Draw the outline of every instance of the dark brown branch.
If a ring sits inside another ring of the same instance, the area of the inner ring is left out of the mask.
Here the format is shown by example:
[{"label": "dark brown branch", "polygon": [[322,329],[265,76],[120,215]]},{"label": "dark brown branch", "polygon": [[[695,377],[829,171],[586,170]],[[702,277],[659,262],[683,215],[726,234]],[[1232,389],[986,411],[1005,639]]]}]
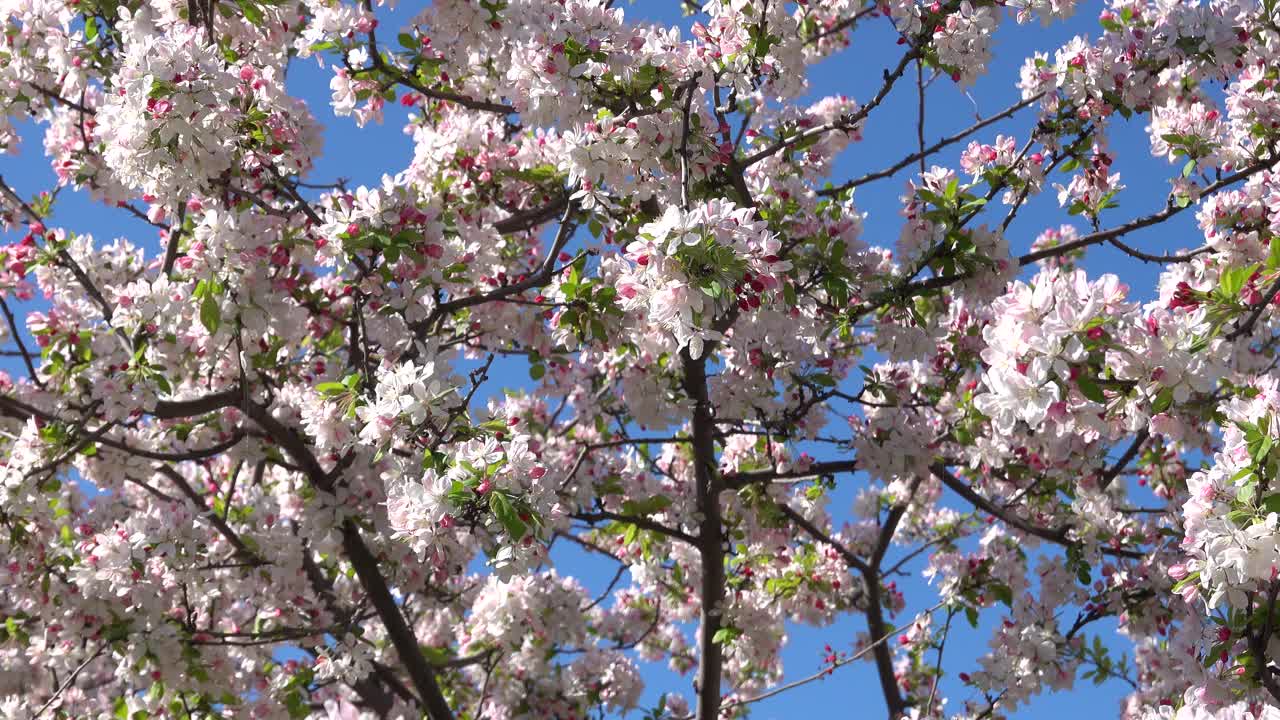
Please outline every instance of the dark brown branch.
[{"label": "dark brown branch", "polygon": [[384,625],[402,664],[422,700],[427,716],[432,720],[453,720],[453,713],[436,680],[433,669],[426,660],[415,634],[406,621],[379,569],[377,560],[369,550],[352,521],[348,519],[343,526],[343,549]]},{"label": "dark brown branch", "polygon": [[1137,435],[1132,443],[1119,460],[1106,470],[1099,480],[1098,485],[1099,489],[1105,490],[1134,458],[1150,437],[1148,428],[1143,428]]},{"label": "dark brown branch", "polygon": [[493,227],[501,234],[508,234],[530,230],[550,220],[563,211],[570,198],[567,194],[562,194],[556,199],[545,205],[516,212],[508,217],[493,223]]},{"label": "dark brown branch", "polygon": [[[868,570],[864,574],[867,596],[867,610],[868,632],[873,637],[883,637],[890,632],[884,619],[881,595],[881,585],[880,565],[909,502],[909,498],[891,509],[882,528]],[[879,645],[872,651],[882,692],[888,707],[889,720],[896,720],[905,714],[907,707],[894,671],[891,651],[887,645]]]},{"label": "dark brown branch", "polygon": [[927,717],[931,715],[942,674],[943,655],[953,619],[957,610],[949,607],[947,617],[939,644],[930,693],[925,706],[925,716]]},{"label": "dark brown branch", "polygon": [[1257,664],[1256,676],[1263,686],[1276,701],[1280,701],[1280,685],[1274,675],[1275,671],[1271,668],[1267,650],[1271,642],[1274,626],[1275,605],[1277,594],[1280,589],[1280,581],[1272,580],[1267,591],[1265,605],[1260,609],[1266,614],[1262,629],[1256,633],[1250,633],[1249,644]]},{"label": "dark brown branch", "polygon": [[1262,299],[1251,307],[1251,311],[1242,323],[1224,337],[1228,341],[1233,341],[1240,337],[1250,334],[1266,308],[1270,306],[1280,292],[1280,278],[1279,276],[1263,295]]},{"label": "dark brown branch", "polygon": [[236,550],[236,554],[253,565],[259,565],[266,564],[220,516],[207,506],[205,498],[195,491],[183,476],[176,470],[166,465],[161,464],[154,467],[156,471],[164,475],[196,506],[199,516],[206,519],[227,541]]},{"label": "dark brown branch", "polygon": [[243,393],[239,387],[233,387],[228,389],[197,398],[186,400],[170,400],[157,402],[155,410],[150,413],[155,417],[161,419],[177,419],[195,416],[204,414],[228,407],[235,407],[240,401]]},{"label": "dark brown branch", "polygon": [[849,566],[865,574],[871,571],[870,565],[855,554],[844,544],[836,540],[787,504],[778,502],[776,507],[794,523],[815,539],[833,548]]},{"label": "dark brown branch", "polygon": [[165,255],[163,260],[162,271],[166,276],[171,275],[179,255],[179,247],[181,242],[182,232],[182,226],[186,210],[185,206],[181,206],[177,222],[168,231]]},{"label": "dark brown branch", "polygon": [[892,71],[885,69],[882,86],[871,100],[854,112],[827,123],[811,128],[782,140],[747,157],[739,164],[743,167],[748,167],[764,159],[806,140],[832,131],[852,129],[882,103],[913,60],[920,55],[919,50],[913,49],[903,55],[897,66]]},{"label": "dark brown branch", "polygon": [[0,296],[0,310],[2,310],[14,341],[18,346],[20,354],[27,369],[32,382],[43,389],[44,384],[36,370],[32,357],[22,338],[13,313],[4,299]]},{"label": "dark brown branch", "polygon": [[[352,688],[366,705],[378,713],[379,717],[384,717],[394,704],[393,692],[408,703],[419,704],[418,700],[389,669],[379,663],[374,663],[375,675],[381,683],[375,681],[373,676],[367,676],[353,684]],[[302,566],[309,583],[337,624],[347,624],[354,615],[355,611],[342,608],[333,590],[333,583],[321,570],[311,556],[309,547],[302,551]]]},{"label": "dark brown branch", "polygon": [[739,489],[754,484],[772,482],[777,480],[809,478],[846,472],[854,472],[857,468],[857,460],[848,460],[846,461],[834,461],[813,463],[803,470],[791,470],[787,471],[767,470],[751,471],[727,474],[723,478],[723,485],[729,489]]},{"label": "dark brown branch", "polygon": [[916,64],[917,100],[917,138],[919,166],[919,173],[923,176],[926,171],[925,152],[926,96],[923,67],[923,60],[917,59]]},{"label": "dark brown branch", "polygon": [[103,642],[95,651],[95,652],[80,663],[67,677],[55,691],[36,712],[32,717],[36,720],[38,720],[43,714],[68,688],[74,684],[77,678],[84,669],[101,655],[109,647],[109,643]]},{"label": "dark brown branch", "polygon": [[718,475],[714,441],[715,426],[708,391],[705,356],[694,360],[687,349],[681,352],[684,391],[694,405],[692,421],[693,459],[697,510],[700,516],[697,544],[702,572],[699,595],[701,602],[700,614],[699,661],[697,680],[697,720],[719,720],[720,715],[723,662],[723,646],[715,640],[722,624],[725,587],[725,551],[719,495],[722,488]]},{"label": "dark brown branch", "polygon": [[878,6],[875,1],[857,12],[853,15],[840,21],[829,27],[807,38],[805,44],[813,44],[818,42],[827,37],[838,34],[853,27],[861,19],[867,15],[877,10]]},{"label": "dark brown branch", "polygon": [[104,437],[96,439],[98,443],[129,455],[155,460],[169,462],[181,462],[205,459],[220,455],[233,447],[247,436],[244,432],[238,429],[232,433],[231,437],[224,441],[204,448],[199,448],[178,452],[164,452],[151,450],[129,445],[126,441]]},{"label": "dark brown branch", "polygon": [[942,139],[922,150],[905,157],[890,167],[864,175],[835,187],[819,190],[818,194],[824,196],[836,195],[846,190],[891,176],[914,163],[931,155],[942,149],[962,140],[984,128],[1009,117],[1040,99],[1043,95],[1037,95],[1012,105],[995,115],[988,117],[952,135]]},{"label": "dark brown branch", "polygon": [[690,173],[688,147],[690,136],[690,116],[694,91],[699,74],[695,74],[685,84],[682,89],[685,94],[682,116],[682,124],[681,141],[679,153],[680,159],[680,187],[681,209],[687,212],[689,208],[689,195]]},{"label": "dark brown branch", "polygon": [[97,111],[78,102],[68,99],[49,89],[31,82],[25,84],[38,92],[42,96],[71,108],[83,114],[90,115],[95,115]]},{"label": "dark brown branch", "polygon": [[[497,113],[507,115],[515,112],[515,108],[509,105],[488,100],[473,98],[448,91],[431,88],[425,86],[399,69],[386,64],[378,47],[375,32],[372,28],[367,34],[369,53],[373,66],[358,69],[347,66],[354,75],[379,70],[384,72],[396,82],[412,89],[420,94],[434,99],[452,102],[470,109]],[[371,3],[363,2],[367,12],[372,12]]]},{"label": "dark brown branch", "polygon": [[556,271],[556,263],[559,254],[567,243],[575,227],[571,218],[577,207],[576,202],[567,201],[558,230],[550,248],[537,271],[523,281],[502,286],[486,293],[454,299],[437,305],[428,318],[414,327],[415,334],[421,334],[434,325],[437,320],[451,313],[470,307],[500,300],[548,284]]},{"label": "dark brown branch", "polygon": [[631,516],[619,514],[607,511],[596,511],[594,512],[574,512],[569,517],[593,524],[606,521],[611,521],[632,524],[670,538],[682,541],[692,545],[698,545],[698,539],[684,531],[670,527],[644,517]]},{"label": "dark brown branch", "polygon": [[[1171,202],[1162,210],[1106,230],[1095,232],[1064,244],[1029,253],[1018,258],[1019,265],[1024,266],[1043,259],[1057,256],[1119,237],[1139,229],[1158,224],[1194,206],[1194,202],[1183,206]],[[1255,164],[1245,169],[1222,178],[1204,188],[1200,193],[1202,197],[1272,167],[1278,161],[1273,159]]]},{"label": "dark brown branch", "polygon": [[1144,252],[1130,246],[1116,238],[1111,238],[1108,243],[1128,255],[1144,262],[1159,263],[1176,263],[1189,262],[1200,255],[1214,252],[1215,248],[1206,245],[1186,253],[1178,254],[1167,254],[1157,255]]},{"label": "dark brown branch", "polygon": [[[376,559],[369,550],[352,521],[347,519],[343,527],[343,548],[362,586],[372,602],[431,720],[452,720],[453,714],[418,643],[416,636],[405,620],[381,573]],[[175,418],[206,413],[221,408],[239,405],[246,415],[266,431],[300,466],[314,486],[327,492],[333,492],[333,479],[326,474],[302,437],[271,415],[268,409],[254,402],[237,387],[192,400],[159,403],[154,413],[156,417]]]},{"label": "dark brown branch", "polygon": [[[1011,512],[1006,511],[980,495],[953,474],[943,465],[935,463],[931,468],[931,472],[946,486],[976,507],[999,519],[1006,524],[1027,534],[1064,546],[1070,546],[1074,544],[1068,537],[1070,528],[1065,527],[1053,529],[1037,526]],[[1144,557],[1143,553],[1131,550],[1103,547],[1100,552],[1118,556],[1136,558]]]},{"label": "dark brown branch", "polygon": [[[879,566],[896,530],[898,524],[910,500],[894,506],[881,529],[871,560],[863,560],[847,547],[790,507],[782,503],[777,504],[778,509],[800,528],[815,539],[835,549],[848,566],[858,571],[863,576],[866,592],[868,631],[872,637],[884,637],[891,634],[884,619],[880,587],[881,577]],[[906,706],[894,673],[892,654],[888,647],[878,643],[870,648],[877,668],[877,674],[888,708],[889,720],[895,720],[904,714]]]},{"label": "dark brown branch", "polygon": [[[1104,242],[1109,242],[1132,231],[1158,224],[1192,206],[1179,207],[1171,203],[1165,209],[1107,230],[1095,232],[1071,242],[1031,252],[1018,258],[1019,265],[1024,266],[1047,258],[1060,256],[1079,249]],[[951,275],[936,276],[908,283],[883,294],[883,302],[874,303],[865,311],[869,311],[895,298],[903,298],[947,287],[970,277],[970,273],[959,273]],[[1200,191],[1203,196],[1271,167],[1278,159],[1256,165],[1216,181]],[[1264,306],[1254,308],[1260,313]],[[1180,261],[1177,256],[1170,261]]]}]

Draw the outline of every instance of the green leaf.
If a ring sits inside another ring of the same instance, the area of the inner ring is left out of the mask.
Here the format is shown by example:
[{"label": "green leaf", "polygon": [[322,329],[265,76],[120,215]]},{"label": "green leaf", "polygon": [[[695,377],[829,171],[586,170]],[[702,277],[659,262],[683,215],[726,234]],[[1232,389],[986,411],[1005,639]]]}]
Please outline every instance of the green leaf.
[{"label": "green leaf", "polygon": [[246,20],[256,27],[262,27],[265,18],[261,9],[254,3],[249,0],[238,0],[237,4],[240,8]]},{"label": "green leaf", "polygon": [[533,168],[523,169],[512,172],[517,178],[528,181],[538,183],[550,181],[559,177],[560,173],[558,169],[555,165],[545,164]]},{"label": "green leaf", "polygon": [[1167,387],[1162,389],[1155,399],[1152,405],[1152,414],[1159,414],[1165,411],[1171,406],[1173,399],[1173,388]]},{"label": "green leaf", "polygon": [[529,375],[531,379],[536,381],[541,379],[545,375],[546,369],[545,365],[540,363],[529,366]]},{"label": "green leaf", "polygon": [[1002,583],[991,583],[988,587],[997,600],[1001,602],[1007,606],[1012,607],[1013,597],[1012,591],[1010,587]]},{"label": "green leaf", "polygon": [[1256,263],[1245,266],[1231,268],[1222,272],[1219,277],[1218,290],[1226,300],[1235,300],[1258,266]]},{"label": "green leaf", "polygon": [[742,630],[732,627],[722,627],[715,632],[712,639],[713,643],[723,645],[733,641],[738,637],[742,635]]},{"label": "green leaf", "polygon": [[1253,511],[1246,509],[1239,509],[1228,512],[1226,516],[1229,521],[1238,526],[1243,527],[1247,526],[1254,517]]},{"label": "green leaf", "polygon": [[460,481],[454,481],[451,486],[447,496],[451,504],[457,507],[461,507],[472,499],[474,495],[470,488],[464,483]]},{"label": "green leaf", "polygon": [[1182,169],[1182,177],[1185,178],[1189,177],[1195,171],[1198,161],[1194,159],[1189,159]]},{"label": "green leaf", "polygon": [[810,382],[823,387],[835,387],[837,383],[831,375],[826,373],[820,373],[809,377]]},{"label": "green leaf", "polygon": [[400,33],[397,37],[399,44],[403,47],[410,50],[418,50],[419,45],[409,33]]},{"label": "green leaf", "polygon": [[1267,496],[1260,504],[1260,507],[1264,512],[1269,513],[1273,512],[1280,513],[1280,494],[1275,494]]},{"label": "green leaf", "polygon": [[647,516],[661,511],[672,505],[672,500],[665,496],[654,496],[643,500],[628,500],[623,503],[623,510],[627,515],[638,516]]},{"label": "green leaf", "polygon": [[1255,464],[1261,465],[1271,451],[1273,444],[1272,437],[1268,434],[1263,437],[1256,447],[1251,448],[1251,456]]},{"label": "green leaf", "polygon": [[307,717],[311,714],[310,706],[304,701],[300,692],[295,688],[288,693],[284,699],[286,708],[290,717],[296,720]]},{"label": "green leaf", "polygon": [[506,495],[498,491],[493,491],[490,495],[490,509],[512,539],[517,540],[522,539],[527,531],[527,526],[520,518],[516,510]]},{"label": "green leaf", "polygon": [[1243,503],[1248,503],[1252,501],[1256,491],[1256,485],[1252,484],[1248,484],[1241,487],[1237,490],[1236,497],[1237,500]]},{"label": "green leaf", "polygon": [[428,646],[420,646],[420,650],[429,663],[436,665],[441,665],[453,659],[455,655],[447,648]]},{"label": "green leaf", "polygon": [[216,298],[210,293],[206,293],[200,305],[200,319],[202,324],[210,334],[216,333],[220,326],[221,322],[221,313],[220,306]]},{"label": "green leaf", "polygon": [[[148,699],[152,702],[157,702],[164,696],[165,690],[164,682],[156,682],[152,684],[148,691]],[[135,717],[138,713],[134,713]]]},{"label": "green leaf", "polygon": [[1081,375],[1077,380],[1077,385],[1083,395],[1090,400],[1102,404],[1106,404],[1106,397],[1101,388],[1091,379]]}]

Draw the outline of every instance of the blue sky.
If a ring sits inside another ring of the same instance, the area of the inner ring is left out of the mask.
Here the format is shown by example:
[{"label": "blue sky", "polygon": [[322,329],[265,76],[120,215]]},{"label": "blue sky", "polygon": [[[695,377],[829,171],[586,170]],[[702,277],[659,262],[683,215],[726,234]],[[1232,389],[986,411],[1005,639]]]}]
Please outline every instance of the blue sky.
[{"label": "blue sky", "polygon": [[[1075,19],[1048,27],[1005,21],[995,39],[995,57],[989,72],[966,94],[947,78],[940,78],[928,88],[926,141],[930,142],[972,124],[976,116],[997,112],[1019,99],[1016,83],[1022,59],[1038,50],[1051,52],[1077,34],[1096,35],[1098,3],[1085,3]],[[289,70],[289,90],[309,101],[313,112],[326,128],[324,153],[309,180],[324,183],[341,176],[356,184],[376,184],[383,173],[401,170],[411,158],[411,140],[401,132],[402,107],[388,104],[386,124],[357,129],[352,119],[334,117],[328,105],[330,71],[301,60]],[[865,101],[880,87],[882,69],[895,65],[902,51],[886,18],[867,19],[848,50],[812,68],[810,92],[802,104],[836,93]],[[754,718],[796,718],[810,712],[877,718],[884,712],[872,665],[855,662],[822,681],[755,706]],[[915,149],[915,85],[904,81],[866,121],[863,142],[850,147],[836,165],[836,182],[889,166]],[[1105,224],[1109,226],[1160,208],[1177,168],[1150,156],[1144,118],[1112,129],[1112,147],[1119,152],[1115,167],[1127,186]],[[59,200],[54,222],[81,233],[91,232],[102,242],[121,235],[157,248],[154,227],[96,204],[83,195],[66,192]],[[864,626],[863,617],[853,616],[825,629],[796,628],[784,652],[788,680],[805,676],[820,668],[824,644],[847,650]],[[899,200],[909,171],[858,189],[857,202],[867,215],[864,238],[869,244],[894,247],[900,227]],[[1049,720],[1078,716],[1082,707],[1113,714],[1127,687],[1115,681],[1097,689],[1085,680],[1071,693],[1042,696],[1013,717]],[[41,152],[42,131],[27,125],[21,155],[0,157],[0,173],[25,196],[54,186],[54,176]],[[1058,208],[1053,191],[1031,201],[1010,229],[1009,242],[1015,255],[1025,252],[1039,231],[1074,219],[1082,232],[1087,227]],[[1108,247],[1095,247],[1083,266],[1092,273],[1115,272],[1130,284],[1137,299],[1151,299],[1158,268],[1139,263]],[[959,618],[948,643],[946,667],[972,671],[974,659],[984,652],[996,614],[988,613],[977,632]],[[1201,244],[1191,212],[1130,239],[1147,252],[1168,252]],[[612,575],[612,566],[579,554],[557,551],[561,572],[581,576],[590,590],[601,590]],[[678,0],[622,1],[628,16],[689,26],[680,14]],[[689,692],[691,678],[674,676],[661,666],[645,666],[649,707],[663,690]],[[890,621],[908,622],[914,610],[932,605],[934,594],[917,578],[897,579],[908,595],[909,610]],[[1029,113],[984,130],[974,137],[990,142],[998,132],[1025,138],[1033,121]],[[847,514],[855,488],[866,479],[845,477],[831,504],[838,517]],[[507,364],[494,380],[493,389],[528,384],[524,369]],[[383,27],[393,26],[416,13],[418,4],[403,0],[397,12],[383,15]],[[941,690],[954,709],[969,693],[952,676]],[[963,142],[931,159],[955,167]],[[22,367],[15,358],[0,358],[0,366],[19,376]],[[1113,627],[1100,623],[1094,627],[1109,633]]]}]

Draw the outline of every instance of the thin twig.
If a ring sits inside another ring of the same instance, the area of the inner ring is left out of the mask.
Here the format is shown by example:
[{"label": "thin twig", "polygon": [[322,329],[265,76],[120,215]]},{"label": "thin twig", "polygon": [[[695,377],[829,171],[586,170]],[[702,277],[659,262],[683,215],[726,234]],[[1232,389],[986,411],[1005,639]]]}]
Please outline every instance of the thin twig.
[{"label": "thin twig", "polygon": [[38,720],[43,714],[75,681],[78,676],[86,667],[100,656],[107,647],[106,643],[100,645],[93,655],[81,662],[63,682],[54,693],[39,709],[33,717],[33,720]]}]

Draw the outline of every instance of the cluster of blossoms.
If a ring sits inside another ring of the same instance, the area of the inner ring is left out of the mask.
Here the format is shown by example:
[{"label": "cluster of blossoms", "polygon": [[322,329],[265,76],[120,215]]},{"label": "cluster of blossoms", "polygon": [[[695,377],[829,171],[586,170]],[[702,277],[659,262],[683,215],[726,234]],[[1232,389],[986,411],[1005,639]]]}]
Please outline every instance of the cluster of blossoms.
[{"label": "cluster of blossoms", "polygon": [[1076,398],[1072,398],[1072,381],[1078,381],[1083,367],[1087,367],[1090,341],[1102,336],[1107,319],[1125,313],[1124,288],[1112,274],[1090,283],[1082,270],[1067,274],[1051,270],[1039,273],[1030,285],[1015,281],[1010,293],[997,300],[993,307],[994,322],[984,327],[982,359],[988,365],[982,381],[988,392],[974,396],[975,407],[990,418],[999,436],[1010,436],[1019,420],[1035,431],[1051,414],[1059,421],[1074,417],[1070,430],[1078,432],[1092,423],[1097,411],[1076,409],[1081,405],[1095,402],[1077,388]]},{"label": "cluster of blossoms", "polygon": [[[445,569],[451,559],[449,549],[466,540],[459,535],[464,531],[473,531],[477,522],[486,526],[493,536],[504,538],[501,549],[492,553],[494,565],[505,578],[520,569],[535,565],[545,557],[544,548],[539,542],[539,525],[555,521],[565,510],[557,505],[555,495],[539,480],[547,474],[547,468],[538,461],[538,443],[527,436],[517,435],[503,443],[493,439],[468,441],[456,448],[452,466],[446,471],[429,470],[419,479],[408,477],[388,488],[388,521],[397,539],[404,539],[421,557],[431,553],[438,568]],[[404,476],[404,470],[383,477]]]},{"label": "cluster of blossoms", "polygon": [[689,212],[670,207],[661,218],[638,229],[637,239],[626,246],[627,267],[621,268],[614,282],[622,310],[643,315],[644,321],[665,329],[673,338],[676,351],[687,348],[694,359],[703,357],[705,342],[722,339],[712,320],[730,309],[747,314],[776,297],[780,286],[779,275],[792,267],[780,254],[782,243],[763,223],[753,218],[751,209],[738,207],[729,202],[713,201]]},{"label": "cluster of blossoms", "polygon": [[149,7],[144,5],[135,13],[124,12],[118,25],[124,48],[117,73],[95,118],[104,162],[122,185],[133,187],[162,204],[172,206],[195,194],[208,193],[235,176],[257,185],[275,175],[290,176],[306,171],[320,149],[318,128],[303,103],[284,92],[279,68],[244,63],[228,67],[216,48],[202,41],[200,28],[181,26],[158,30]]},{"label": "cluster of blossoms", "polygon": [[1275,378],[1266,377],[1221,408],[1226,417],[1221,450],[1214,455],[1212,465],[1187,479],[1188,496],[1183,512],[1186,533],[1182,544],[1188,560],[1170,568],[1171,577],[1179,581],[1180,592],[1188,602],[1202,598],[1208,608],[1228,607],[1248,609],[1250,593],[1265,591],[1266,584],[1275,578],[1280,562],[1275,495],[1270,489],[1271,465],[1270,447],[1279,429],[1272,427],[1280,397]]},{"label": "cluster of blossoms", "polygon": [[[595,626],[607,624],[609,612],[592,607],[587,593],[576,581],[550,573],[534,574],[504,582],[493,578],[476,593],[469,618],[457,631],[462,653],[499,653],[506,658],[502,672],[513,674],[516,682],[499,684],[504,688],[493,700],[494,711],[527,704],[535,716],[568,716],[585,712],[595,703],[614,711],[635,707],[642,687],[638,670],[631,660],[616,650],[588,646]],[[583,648],[590,648],[568,666],[555,668],[548,661],[557,648]]]},{"label": "cluster of blossoms", "polygon": [[[418,434],[412,429],[442,422],[447,412],[445,399],[455,391],[448,377],[437,373],[434,361],[429,360],[421,366],[409,361],[380,373],[375,379],[376,397],[373,402],[356,408],[356,414],[363,426],[358,436],[361,441],[375,447],[385,446],[399,433],[401,437]],[[317,437],[323,437],[325,433],[316,432]]]}]

